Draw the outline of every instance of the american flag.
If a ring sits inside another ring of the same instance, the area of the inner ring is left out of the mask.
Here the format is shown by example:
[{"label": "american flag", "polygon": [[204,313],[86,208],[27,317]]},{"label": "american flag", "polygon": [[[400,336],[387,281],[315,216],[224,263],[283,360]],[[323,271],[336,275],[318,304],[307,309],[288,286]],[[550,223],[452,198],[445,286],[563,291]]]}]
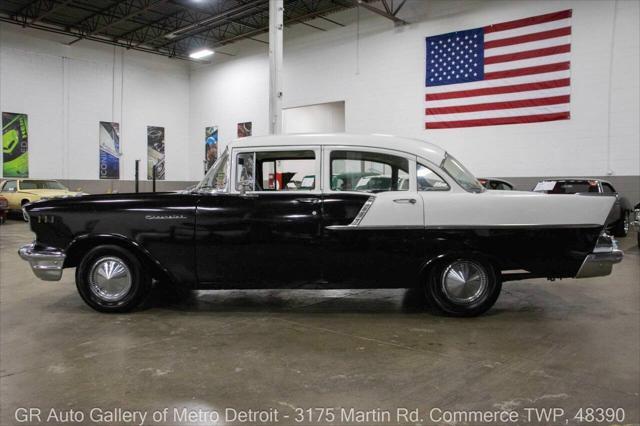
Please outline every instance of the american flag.
[{"label": "american flag", "polygon": [[526,123],[569,119],[570,89],[570,61],[571,9],[467,30],[438,35],[426,38],[426,92],[425,129],[435,129]]}]

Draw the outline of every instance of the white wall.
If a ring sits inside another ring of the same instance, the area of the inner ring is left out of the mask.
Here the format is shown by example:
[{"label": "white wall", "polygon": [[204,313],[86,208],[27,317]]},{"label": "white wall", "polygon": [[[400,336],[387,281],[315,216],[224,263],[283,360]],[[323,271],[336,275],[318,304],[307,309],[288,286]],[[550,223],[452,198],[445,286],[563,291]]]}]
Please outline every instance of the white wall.
[{"label": "white wall", "polygon": [[[422,138],[440,144],[466,163],[478,175],[520,177],[563,175],[606,175],[609,170],[619,176],[640,176],[640,3],[636,0],[600,1],[562,0],[546,1],[408,0],[400,16],[412,24],[396,28],[390,21],[361,9],[358,37],[355,8],[330,16],[347,25],[343,28],[319,19],[312,24],[328,29],[323,32],[299,24],[285,30],[284,79],[284,108],[345,101],[346,132],[397,134]],[[122,152],[121,172],[124,179],[133,179],[133,160],[142,159],[142,177],[146,160],[146,125],[165,126],[167,180],[197,180],[203,175],[204,127],[218,125],[221,147],[236,136],[236,123],[252,121],[255,136],[268,133],[268,59],[266,45],[249,40],[219,48],[236,56],[216,55],[211,65],[190,66],[185,62],[84,41],[66,47],[68,38],[0,23],[0,110],[29,113],[30,172],[32,176],[90,180],[98,178],[98,121],[118,121],[121,125]],[[424,131],[424,37],[564,9],[573,8],[571,120],[533,124]]]},{"label": "white wall", "polygon": [[[343,28],[317,19],[314,24],[329,29],[324,32],[297,25],[285,31],[284,78],[284,107],[290,107],[342,100],[346,101],[346,131],[362,133],[389,133],[427,139],[442,146],[464,161],[477,175],[498,176],[606,175],[609,170],[615,175],[640,175],[640,63],[640,4],[637,0],[601,1],[514,1],[409,0],[400,16],[413,23],[396,29],[390,21],[361,9],[359,42],[356,36],[355,9],[332,15],[332,19],[348,24]],[[571,120],[546,123],[435,130],[424,130],[424,48],[426,36],[487,25],[569,8],[573,9],[571,66],[572,76]],[[236,121],[254,120],[254,135],[267,133],[268,87],[268,60],[266,46],[247,40],[228,48],[239,55],[232,58],[216,57],[213,65],[194,67],[192,71],[190,109],[192,113],[190,147],[192,164],[201,161],[204,127],[211,124],[220,125],[222,145],[234,137]]]},{"label": "white wall", "polygon": [[289,108],[284,109],[282,113],[282,129],[283,133],[336,133],[345,131],[345,103],[341,101]]},{"label": "white wall", "polygon": [[99,162],[98,121],[114,121],[120,123],[122,156],[120,163],[121,179],[134,179],[134,159],[141,159],[141,177],[146,179],[146,125],[164,126],[166,137],[166,167],[168,180],[189,180],[187,144],[189,120],[189,66],[183,62],[86,41],[68,47],[65,43],[69,38],[0,23],[0,111],[29,114],[29,159],[30,177],[97,180]]}]

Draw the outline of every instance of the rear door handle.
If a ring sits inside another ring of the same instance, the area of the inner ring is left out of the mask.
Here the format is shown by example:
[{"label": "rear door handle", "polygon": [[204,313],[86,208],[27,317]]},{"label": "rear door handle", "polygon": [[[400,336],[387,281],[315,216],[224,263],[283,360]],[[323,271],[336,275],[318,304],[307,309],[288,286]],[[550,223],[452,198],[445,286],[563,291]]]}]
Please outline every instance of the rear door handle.
[{"label": "rear door handle", "polygon": [[300,203],[311,204],[316,204],[320,202],[321,201],[317,198],[300,198],[295,200]]},{"label": "rear door handle", "polygon": [[403,204],[416,204],[416,199],[412,198],[405,198],[401,199],[396,199],[392,200],[396,203]]}]

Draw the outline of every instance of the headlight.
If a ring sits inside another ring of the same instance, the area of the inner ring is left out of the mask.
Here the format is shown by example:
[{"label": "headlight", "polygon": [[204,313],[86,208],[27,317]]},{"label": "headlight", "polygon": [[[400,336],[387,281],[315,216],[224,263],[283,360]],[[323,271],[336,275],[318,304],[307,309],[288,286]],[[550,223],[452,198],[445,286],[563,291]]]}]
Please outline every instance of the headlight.
[{"label": "headlight", "polygon": [[30,222],[30,218],[25,208],[24,207],[22,208],[23,216],[24,220],[28,223]]}]

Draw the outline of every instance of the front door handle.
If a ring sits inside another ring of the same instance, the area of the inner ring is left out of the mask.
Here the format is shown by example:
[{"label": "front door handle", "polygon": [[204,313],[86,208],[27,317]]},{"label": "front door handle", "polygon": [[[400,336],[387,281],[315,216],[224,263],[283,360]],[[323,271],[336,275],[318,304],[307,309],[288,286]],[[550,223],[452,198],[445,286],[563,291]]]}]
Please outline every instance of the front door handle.
[{"label": "front door handle", "polygon": [[405,198],[401,199],[396,199],[392,200],[396,203],[403,204],[416,204],[416,199],[412,198]]}]

